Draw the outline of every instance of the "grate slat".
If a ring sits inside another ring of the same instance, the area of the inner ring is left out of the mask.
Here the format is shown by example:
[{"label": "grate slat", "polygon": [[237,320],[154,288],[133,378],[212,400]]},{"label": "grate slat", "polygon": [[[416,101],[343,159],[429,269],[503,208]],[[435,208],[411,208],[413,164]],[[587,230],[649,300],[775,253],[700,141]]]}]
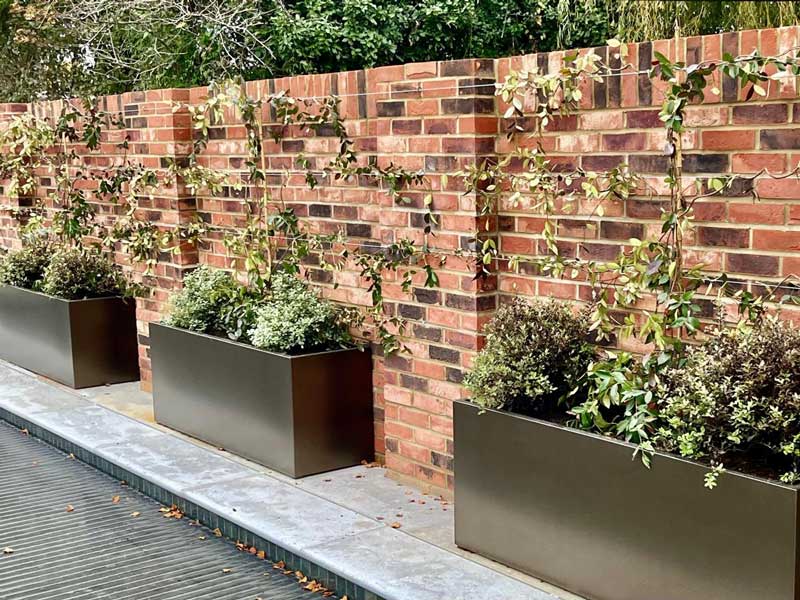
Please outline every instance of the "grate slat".
[{"label": "grate slat", "polygon": [[[7,424],[0,421],[0,549],[10,547],[15,552],[0,555],[0,599],[7,600],[240,600],[313,600],[322,597],[301,588],[295,580],[272,568],[270,563],[237,550],[230,541],[217,537],[206,528],[190,524],[188,519],[166,519],[158,503]],[[113,503],[113,496],[119,496],[119,503]],[[67,513],[67,504],[75,508]]]}]

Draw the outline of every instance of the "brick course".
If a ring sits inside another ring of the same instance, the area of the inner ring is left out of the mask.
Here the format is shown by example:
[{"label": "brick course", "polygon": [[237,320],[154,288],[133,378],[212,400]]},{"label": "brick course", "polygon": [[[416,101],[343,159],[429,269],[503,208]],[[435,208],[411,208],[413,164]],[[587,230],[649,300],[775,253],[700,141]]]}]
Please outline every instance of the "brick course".
[{"label": "brick course", "polygon": [[[371,181],[323,181],[311,191],[292,162],[298,151],[320,168],[338,143],[328,132],[299,135],[293,131],[282,143],[268,143],[268,168],[274,191],[318,232],[344,231],[359,244],[388,244],[403,236],[421,241],[425,195],[430,192],[438,222],[432,247],[446,253],[469,247],[475,230],[487,231],[473,196],[463,195],[455,170],[508,150],[502,106],[492,95],[492,84],[513,69],[558,67],[563,52],[494,59],[433,62],[247,83],[250,95],[284,90],[295,96],[342,95],[342,111],[362,159],[427,171],[426,185],[405,194],[412,202],[398,205]],[[524,266],[516,273],[503,267],[490,279],[476,282],[470,262],[452,255],[439,273],[442,288],[431,291],[418,281],[411,295],[404,294],[395,276],[386,276],[387,310],[410,319],[405,338],[412,354],[383,358],[375,348],[376,452],[383,454],[391,473],[445,494],[453,488],[452,400],[466,396],[460,381],[482,343],[480,332],[499,304],[513,294],[541,295],[579,301],[591,297],[586,282],[549,279]],[[760,199],[753,201],[741,183],[726,195],[697,203],[695,230],[688,232],[687,261],[727,270],[746,285],[752,278],[773,283],[796,273],[800,262],[800,180],[758,178],[754,185]],[[704,178],[722,174],[788,173],[800,161],[800,107],[794,78],[771,82],[766,99],[744,103],[743,92],[726,80],[719,97],[708,96],[705,103],[689,109],[684,172]],[[658,108],[663,98],[663,84],[633,73],[585,84],[580,114],[556,120],[545,132],[542,143],[556,163],[591,170],[609,169],[624,161],[660,190],[666,165]],[[184,111],[173,112],[173,103],[202,100],[207,89],[132,92],[103,99],[104,108],[126,115],[126,131],[112,134],[92,161],[112,160],[116,151],[111,136],[129,136],[133,156],[149,166],[164,166],[163,157],[182,158],[192,149],[190,123]],[[572,213],[557,220],[563,254],[603,260],[613,258],[629,239],[658,232],[664,198],[638,196],[607,206],[601,218],[588,203],[578,202]],[[782,52],[800,40],[796,27],[751,31],[629,45],[629,59],[640,69],[648,69],[654,51],[688,61],[718,59],[722,52]],[[219,233],[211,233],[202,247],[162,259],[150,279],[154,294],[138,303],[143,386],[149,386],[148,322],[162,318],[166,300],[188,270],[199,263],[229,268]],[[253,192],[231,190],[214,198],[177,187],[141,202],[148,218],[167,226],[198,215],[212,225],[230,227],[243,223],[242,198]],[[523,204],[515,207],[502,203],[488,230],[504,251],[529,257],[541,251],[543,220]],[[212,128],[208,148],[201,158],[205,165],[243,175],[244,129],[232,119]],[[339,287],[332,286],[331,274],[309,265],[312,277],[333,301],[367,304],[365,287],[353,270],[336,275]],[[58,103],[0,105],[0,123],[26,110],[54,111]],[[0,215],[0,245],[18,246],[13,219],[4,213]],[[0,204],[24,205],[27,200],[0,197]],[[103,218],[114,219],[114,207],[101,207]],[[49,184],[43,173],[43,194]]]}]

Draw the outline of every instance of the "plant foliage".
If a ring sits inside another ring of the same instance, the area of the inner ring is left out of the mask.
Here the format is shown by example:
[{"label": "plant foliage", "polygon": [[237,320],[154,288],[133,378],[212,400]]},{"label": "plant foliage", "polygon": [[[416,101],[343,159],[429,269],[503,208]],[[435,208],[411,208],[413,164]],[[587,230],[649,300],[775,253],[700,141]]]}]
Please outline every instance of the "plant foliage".
[{"label": "plant foliage", "polygon": [[477,356],[472,370],[466,375],[465,384],[471,394],[472,401],[485,408],[501,409],[535,417],[554,416],[560,408],[561,415],[578,399],[585,396],[586,374],[594,355],[594,349],[588,341],[588,320],[585,314],[574,314],[570,307],[553,301],[526,301],[516,297],[513,302],[500,308],[486,329],[486,346]]},{"label": "plant foliage", "polygon": [[774,317],[767,317],[752,327],[717,330],[705,343],[689,350],[684,364],[670,369],[665,376],[657,406],[658,418],[654,425],[653,446],[714,465],[723,465],[747,472],[775,477],[792,484],[800,480],[800,332],[789,323]]},{"label": "plant foliage", "polygon": [[134,294],[134,289],[130,287],[120,268],[113,263],[109,256],[94,248],[62,247],[55,251],[45,270],[41,285],[41,291],[52,296],[72,300],[113,296],[128,296]]},{"label": "plant foliage", "polygon": [[271,298],[258,310],[255,325],[250,334],[253,345],[271,351],[293,354],[349,347],[353,342],[348,330],[345,312],[334,304],[321,298],[302,280],[289,274],[277,273],[274,277]]},{"label": "plant foliage", "polygon": [[40,288],[43,277],[52,255],[52,244],[45,238],[37,236],[29,240],[22,249],[10,251],[0,258],[0,283],[27,289],[36,290]]}]

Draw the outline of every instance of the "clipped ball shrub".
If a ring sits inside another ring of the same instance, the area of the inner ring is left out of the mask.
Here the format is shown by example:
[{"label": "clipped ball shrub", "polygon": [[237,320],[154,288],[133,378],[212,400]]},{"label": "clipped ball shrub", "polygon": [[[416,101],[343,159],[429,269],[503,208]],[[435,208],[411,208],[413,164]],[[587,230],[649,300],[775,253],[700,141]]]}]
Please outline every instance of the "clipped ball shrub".
[{"label": "clipped ball shrub", "polygon": [[504,410],[535,417],[555,417],[561,415],[557,420],[565,420],[567,408],[585,397],[585,381],[588,368],[594,357],[593,347],[588,340],[588,321],[584,315],[573,313],[569,306],[552,301],[535,301],[528,302],[519,298],[501,307],[486,329],[486,345],[476,357],[473,368],[464,379],[473,402],[485,408]]},{"label": "clipped ball shrub", "polygon": [[97,250],[78,247],[66,247],[55,250],[45,270],[41,283],[41,292],[61,298],[71,300],[112,296],[126,296],[132,293],[120,268],[112,262],[108,256]]}]

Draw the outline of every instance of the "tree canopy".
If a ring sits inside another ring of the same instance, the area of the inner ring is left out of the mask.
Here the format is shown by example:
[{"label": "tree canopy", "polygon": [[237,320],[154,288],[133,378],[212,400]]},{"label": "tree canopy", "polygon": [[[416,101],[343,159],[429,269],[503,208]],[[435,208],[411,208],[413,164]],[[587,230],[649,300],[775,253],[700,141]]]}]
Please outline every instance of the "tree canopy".
[{"label": "tree canopy", "polygon": [[17,101],[154,88],[198,85],[236,75],[249,79],[362,68],[418,61],[500,56],[557,49],[602,45],[610,36],[629,41],[673,36],[677,22],[686,35],[740,28],[798,23],[800,7],[792,2],[729,2],[617,0],[0,0],[0,101]]}]

